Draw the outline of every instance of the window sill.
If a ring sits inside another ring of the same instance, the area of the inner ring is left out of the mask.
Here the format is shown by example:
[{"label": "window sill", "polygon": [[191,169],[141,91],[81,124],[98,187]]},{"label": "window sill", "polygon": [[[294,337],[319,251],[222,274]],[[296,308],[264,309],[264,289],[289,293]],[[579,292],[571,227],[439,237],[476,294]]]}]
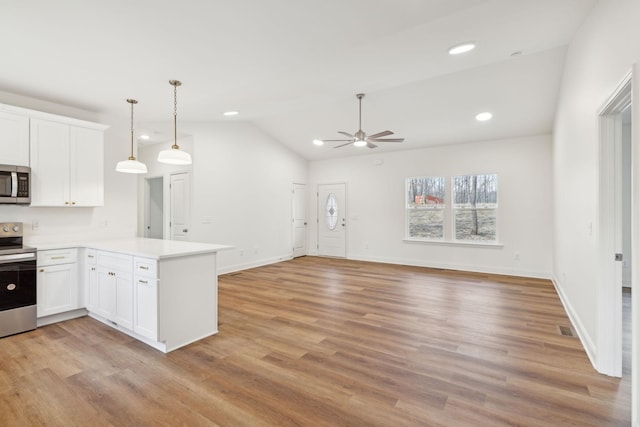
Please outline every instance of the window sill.
[{"label": "window sill", "polygon": [[409,239],[404,238],[402,242],[413,244],[423,244],[434,245],[455,246],[478,247],[486,248],[497,249],[502,249],[504,246],[504,244],[497,242],[490,242],[468,241],[461,241],[439,240],[431,240]]}]

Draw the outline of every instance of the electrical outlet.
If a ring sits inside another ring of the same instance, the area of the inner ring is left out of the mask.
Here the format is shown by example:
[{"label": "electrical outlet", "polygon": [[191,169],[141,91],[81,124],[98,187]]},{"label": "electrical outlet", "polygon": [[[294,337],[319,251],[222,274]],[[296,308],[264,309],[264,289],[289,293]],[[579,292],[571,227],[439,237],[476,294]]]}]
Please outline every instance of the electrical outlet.
[{"label": "electrical outlet", "polygon": [[37,230],[39,227],[39,221],[37,220],[33,220],[32,225],[32,230]]},{"label": "electrical outlet", "polygon": [[520,254],[517,250],[514,254],[514,260],[520,260]]}]

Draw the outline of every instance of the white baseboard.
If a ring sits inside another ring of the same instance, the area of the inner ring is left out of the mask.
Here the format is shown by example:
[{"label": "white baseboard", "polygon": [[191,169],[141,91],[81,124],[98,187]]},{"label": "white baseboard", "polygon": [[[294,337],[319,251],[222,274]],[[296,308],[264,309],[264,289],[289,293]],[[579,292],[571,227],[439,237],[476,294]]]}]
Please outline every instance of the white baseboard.
[{"label": "white baseboard", "polygon": [[563,290],[562,286],[556,277],[552,277],[552,282],[563,306],[582,344],[593,367],[597,370],[597,352],[595,344],[587,332],[587,331]]},{"label": "white baseboard", "polygon": [[463,271],[492,274],[544,279],[551,280],[551,274],[547,272],[528,271],[514,268],[490,267],[480,265],[476,265],[452,263],[441,263],[422,260],[400,259],[381,257],[374,257],[366,255],[355,254],[348,256],[348,259],[363,261],[386,263],[391,264],[443,269]]},{"label": "white baseboard", "polygon": [[85,316],[89,313],[87,310],[83,308],[74,310],[62,313],[41,317],[37,319],[37,326],[40,327],[55,323],[61,322],[72,319]]},{"label": "white baseboard", "polygon": [[292,258],[291,254],[282,255],[274,257],[251,261],[246,263],[238,264],[227,266],[220,266],[218,269],[218,274],[225,274],[245,270],[258,267],[293,259]]}]

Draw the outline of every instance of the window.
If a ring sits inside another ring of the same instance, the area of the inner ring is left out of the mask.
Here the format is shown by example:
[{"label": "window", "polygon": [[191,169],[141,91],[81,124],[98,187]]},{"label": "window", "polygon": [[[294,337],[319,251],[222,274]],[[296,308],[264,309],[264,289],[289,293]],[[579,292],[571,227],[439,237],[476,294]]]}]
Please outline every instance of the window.
[{"label": "window", "polygon": [[484,175],[476,175],[454,176],[453,181],[453,215],[455,240],[468,241],[478,241],[493,242],[497,241],[497,174],[486,174]]},{"label": "window", "polygon": [[406,195],[407,235],[409,239],[432,240],[440,240],[444,239],[445,183],[445,177],[413,177],[406,180]]},{"label": "window", "polygon": [[326,225],[329,230],[334,230],[337,224],[338,216],[338,208],[336,195],[334,193],[330,193],[327,198],[326,205]]}]

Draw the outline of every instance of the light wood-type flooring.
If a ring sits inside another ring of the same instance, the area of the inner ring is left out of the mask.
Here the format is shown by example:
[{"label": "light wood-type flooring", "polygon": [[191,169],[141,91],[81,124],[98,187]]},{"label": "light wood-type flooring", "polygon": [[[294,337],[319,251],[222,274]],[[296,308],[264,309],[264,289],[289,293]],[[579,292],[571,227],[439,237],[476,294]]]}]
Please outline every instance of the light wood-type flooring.
[{"label": "light wood-type flooring", "polygon": [[391,426],[626,426],[630,424],[630,382],[596,374],[577,338],[562,336],[558,328],[570,324],[550,281],[310,257],[302,258],[219,277],[219,309],[220,333],[166,355],[87,317],[43,327],[34,331],[0,339],[0,426]]}]

